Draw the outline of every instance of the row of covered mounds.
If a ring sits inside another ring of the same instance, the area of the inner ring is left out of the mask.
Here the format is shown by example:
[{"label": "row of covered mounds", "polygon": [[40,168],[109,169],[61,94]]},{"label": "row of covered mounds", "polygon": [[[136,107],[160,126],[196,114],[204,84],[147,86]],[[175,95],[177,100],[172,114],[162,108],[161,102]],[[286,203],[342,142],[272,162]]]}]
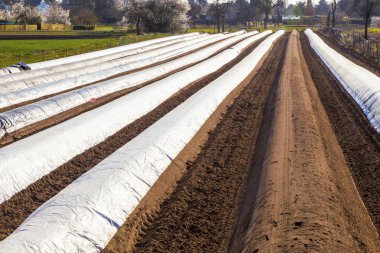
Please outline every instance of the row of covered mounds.
[{"label": "row of covered mounds", "polygon": [[374,128],[380,133],[380,78],[371,72],[349,60],[331,48],[317,35],[312,30],[308,29],[305,32],[309,40],[311,46],[317,54],[330,70],[339,81],[345,89],[360,107]]},{"label": "row of covered mounds", "polygon": [[[37,210],[10,236],[0,244],[0,251],[16,251],[21,252],[28,248],[32,248],[41,251],[58,251],[69,252],[74,251],[97,252],[103,248],[116,232],[119,227],[138,204],[161,174],[197,132],[228,95],[245,80],[265,54],[269,51],[276,40],[283,35],[285,31],[280,31],[265,40],[249,55],[227,72],[194,95],[117,151],[44,204]],[[250,45],[255,41],[252,38]]]}]

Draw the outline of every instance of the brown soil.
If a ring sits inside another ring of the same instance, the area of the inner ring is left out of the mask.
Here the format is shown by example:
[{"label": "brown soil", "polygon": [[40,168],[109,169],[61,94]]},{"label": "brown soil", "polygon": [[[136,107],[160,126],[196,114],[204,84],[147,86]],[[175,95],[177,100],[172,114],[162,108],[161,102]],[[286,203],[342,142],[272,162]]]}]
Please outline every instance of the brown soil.
[{"label": "brown soil", "polygon": [[122,227],[107,247],[103,252],[130,252],[131,247],[137,252],[222,252],[227,250],[229,239],[233,230],[237,211],[245,187],[244,183],[249,169],[250,160],[254,151],[256,139],[259,131],[264,108],[273,83],[281,66],[281,60],[287,40],[287,36],[283,36],[276,44],[264,63],[255,76],[247,82],[247,86],[227,111],[218,125],[210,134],[207,142],[203,147],[196,160],[188,164],[183,177],[179,181],[173,192],[162,204],[159,210],[146,218],[143,222],[142,230],[137,237],[137,244],[131,246],[130,233]]},{"label": "brown soil", "polygon": [[333,39],[318,32],[317,33],[325,43],[342,55],[362,67],[372,72],[378,76],[380,76],[380,65],[368,59],[356,52],[350,49],[344,47],[338,43]]},{"label": "brown soil", "polygon": [[[0,148],[48,128],[67,120],[87,111],[94,109],[120,97],[124,96],[131,92],[143,87],[154,82],[169,76],[175,73],[190,67],[208,59],[218,54],[224,50],[238,43],[243,40],[240,40],[223,48],[209,57],[201,61],[182,67],[156,78],[137,86],[119,91],[97,99],[95,103],[88,102],[88,103],[78,106],[53,116],[47,119],[40,121],[11,133],[7,134],[0,139]],[[193,50],[181,55],[140,68],[126,72],[101,80],[58,93],[42,97],[34,100],[11,106],[6,108],[0,109],[0,112],[2,112],[17,108],[31,103],[45,99],[77,89],[92,85],[99,82],[115,78],[135,72],[155,66],[168,62],[200,50],[217,43],[215,42],[197,49]],[[262,39],[258,41],[264,40]]]},{"label": "brown soil", "polygon": [[72,182],[125,144],[184,101],[193,94],[231,68],[240,61],[254,49],[263,40],[259,40],[246,50],[233,61],[227,64],[217,71],[193,83],[174,95],[151,112],[127,126],[106,140],[94,147],[77,156],[48,175],[42,178],[22,191],[16,194],[10,199],[0,205],[0,241],[9,235],[35,210],[42,204],[52,197]]},{"label": "brown soil", "polygon": [[298,32],[294,31],[290,36],[284,65],[276,93],[276,97],[272,112],[272,123],[262,131],[267,131],[261,147],[265,151],[257,156],[252,170],[260,171],[259,181],[252,176],[248,185],[246,197],[242,203],[241,214],[235,235],[232,241],[230,251],[239,252],[380,252],[379,238],[356,189],[343,155],[319,98],[301,50]]},{"label": "brown soil", "polygon": [[326,111],[335,134],[347,162],[351,170],[352,175],[356,185],[372,219],[379,233],[380,231],[380,136],[371,126],[367,119],[355,102],[345,91],[339,82],[323,64],[316,54],[312,50],[309,45],[306,37],[302,34],[301,39],[303,52],[317,90],[322,103]]}]

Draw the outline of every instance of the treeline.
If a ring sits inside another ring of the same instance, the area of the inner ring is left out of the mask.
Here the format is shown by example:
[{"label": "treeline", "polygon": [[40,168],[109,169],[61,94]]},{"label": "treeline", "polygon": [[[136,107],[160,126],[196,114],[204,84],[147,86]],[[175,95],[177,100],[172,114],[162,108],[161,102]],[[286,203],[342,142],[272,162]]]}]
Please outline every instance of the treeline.
[{"label": "treeline", "polygon": [[[285,18],[295,19],[305,17],[319,17],[314,20],[322,20],[328,26],[335,26],[338,20],[353,18],[362,19],[367,30],[373,16],[380,13],[380,0],[333,0],[329,3],[325,0],[321,0],[315,5],[309,0],[301,0],[294,4],[286,5],[286,0],[166,0],[64,0],[60,1],[54,0],[44,0],[45,5],[54,6],[54,10],[50,10],[51,16],[50,21],[65,22],[71,21],[75,25],[113,24],[128,25],[134,27],[137,33],[141,33],[143,30],[165,32],[184,30],[191,26],[195,27],[200,24],[215,25],[218,31],[225,31],[225,25],[242,24],[246,26],[255,25],[262,23],[266,28],[269,22],[279,25]],[[0,19],[8,14],[18,21],[30,22],[36,18],[35,6],[41,5],[41,0],[2,0],[0,4],[0,8],[6,9],[0,15]],[[10,14],[17,3],[23,5],[25,10],[23,15]],[[68,18],[61,17],[67,14]],[[1,4],[8,7],[4,8]]]}]

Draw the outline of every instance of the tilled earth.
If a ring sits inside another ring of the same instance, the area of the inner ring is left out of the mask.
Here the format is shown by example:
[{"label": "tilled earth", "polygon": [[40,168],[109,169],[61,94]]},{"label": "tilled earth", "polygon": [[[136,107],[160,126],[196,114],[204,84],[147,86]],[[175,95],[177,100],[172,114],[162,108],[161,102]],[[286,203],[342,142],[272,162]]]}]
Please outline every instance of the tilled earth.
[{"label": "tilled earth", "polygon": [[305,35],[301,36],[302,48],[319,96],[326,111],[335,134],[346,160],[349,165],[353,178],[371,217],[379,233],[380,231],[380,136],[370,125],[367,119],[355,102],[345,91],[339,82],[323,64],[321,60],[317,57],[308,44],[307,39]]},{"label": "tilled earth", "polygon": [[[8,236],[35,210],[42,204],[59,192],[76,179],[131,140],[163,116],[169,112],[203,87],[231,68],[252,51],[263,39],[255,43],[241,54],[238,58],[226,65],[216,72],[201,79],[182,90],[170,98],[154,110],[122,129],[112,136],[94,147],[75,157],[65,164],[61,166],[48,175],[35,182],[25,189],[16,194],[10,199],[0,205],[0,241]],[[95,106],[98,106],[116,96],[120,96],[120,94],[108,96],[99,100],[97,105],[87,104],[73,110],[87,111],[91,109]],[[55,122],[54,118],[48,121]],[[70,114],[70,111],[65,113]]]},{"label": "tilled earth", "polygon": [[[178,184],[174,192],[162,203],[160,211],[154,216],[149,225],[144,228],[135,246],[135,252],[223,252],[227,251],[229,240],[233,231],[239,203],[244,192],[246,178],[260,127],[264,107],[281,68],[287,36],[284,36],[275,46],[258,72],[241,93],[232,106],[228,109],[221,122],[210,135],[208,141],[203,148],[197,159],[187,166],[185,174]],[[116,235],[115,239],[110,243],[110,247],[120,246],[114,252],[123,248],[123,242],[129,242],[117,237],[127,235]]]},{"label": "tilled earth", "polygon": [[[332,84],[339,85],[312,51],[310,47],[305,47],[307,41],[302,33],[291,54],[301,58],[296,62],[290,59],[284,66],[287,38],[279,41],[255,76],[227,111],[218,125],[210,134],[207,142],[196,159],[187,165],[184,175],[178,182],[174,190],[161,204],[159,210],[147,215],[135,239],[130,241],[130,232],[122,227],[103,252],[198,252],[305,252],[309,250],[330,251],[375,252],[380,249],[379,238],[356,189],[345,161],[347,153],[339,147],[342,143],[330,115],[342,113],[325,107],[326,101],[337,101],[330,96],[347,96],[343,90],[331,90]],[[362,125],[352,121],[345,127],[361,128],[368,139],[377,136],[357,107],[354,114],[343,113],[341,117],[362,117]],[[287,75],[291,86],[281,91],[279,82],[282,71]],[[366,149],[374,169],[378,167],[375,141],[373,151]],[[377,182],[375,175],[352,174],[356,181],[360,178]],[[363,198],[366,207],[377,206]],[[370,199],[377,199],[374,188]],[[290,159],[285,164],[277,159]],[[363,159],[364,154],[351,156]],[[348,143],[351,148],[359,143]],[[326,94],[320,94],[320,89],[326,90]],[[348,129],[341,127],[340,134]],[[271,172],[277,168],[285,171]],[[321,87],[322,77],[326,86]],[[288,106],[276,105],[285,102]],[[310,74],[305,74],[311,67]]]},{"label": "tilled earth", "polygon": [[[360,109],[344,90],[340,84],[311,48],[305,34],[294,31],[281,37],[252,73],[222,104],[159,179],[102,252],[318,252],[380,252],[380,135],[372,128]],[[143,131],[199,90],[226,72],[256,48],[262,39],[246,50],[235,60],[216,72],[190,85],[173,96],[151,112],[127,126],[103,142],[79,155],[0,205],[0,241],[10,235],[33,211],[68,185]],[[20,131],[4,145],[101,105],[132,91],[125,90],[100,99],[94,104],[87,104]],[[350,59],[378,74],[377,67],[323,38],[335,49]]]}]

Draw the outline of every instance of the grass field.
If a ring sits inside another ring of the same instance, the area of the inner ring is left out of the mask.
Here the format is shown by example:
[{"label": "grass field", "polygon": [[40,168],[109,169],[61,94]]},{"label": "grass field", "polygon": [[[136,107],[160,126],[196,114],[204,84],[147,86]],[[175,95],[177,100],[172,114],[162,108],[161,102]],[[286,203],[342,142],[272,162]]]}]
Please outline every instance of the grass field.
[{"label": "grass field", "polygon": [[79,54],[122,45],[168,36],[172,34],[155,33],[157,34],[150,34],[139,36],[132,34],[118,38],[84,39],[60,39],[32,40],[0,40],[0,67],[5,67],[21,61],[23,62],[30,63],[53,59]]}]

